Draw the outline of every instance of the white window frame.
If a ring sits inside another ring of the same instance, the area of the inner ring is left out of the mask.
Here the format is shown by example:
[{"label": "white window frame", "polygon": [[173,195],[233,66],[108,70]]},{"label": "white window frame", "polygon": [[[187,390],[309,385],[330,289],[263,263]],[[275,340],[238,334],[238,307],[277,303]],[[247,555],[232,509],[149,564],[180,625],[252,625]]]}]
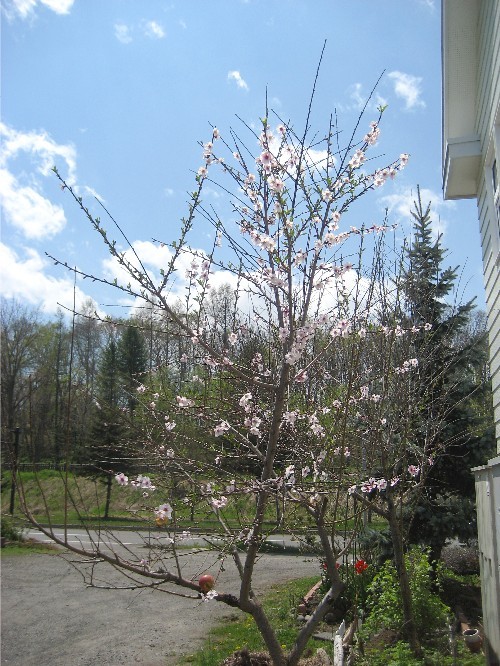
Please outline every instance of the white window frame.
[{"label": "white window frame", "polygon": [[491,227],[490,232],[491,236],[490,240],[494,263],[500,269],[500,108],[496,120],[492,133],[487,158],[485,164],[485,179],[488,196],[490,202],[493,206],[492,216],[490,221]]}]

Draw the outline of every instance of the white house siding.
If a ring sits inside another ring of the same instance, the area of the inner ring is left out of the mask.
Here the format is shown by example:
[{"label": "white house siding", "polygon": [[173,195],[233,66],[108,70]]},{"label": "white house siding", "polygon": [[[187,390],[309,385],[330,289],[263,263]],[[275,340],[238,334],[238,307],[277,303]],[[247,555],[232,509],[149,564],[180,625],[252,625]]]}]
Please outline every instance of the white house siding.
[{"label": "white house siding", "polygon": [[[497,452],[500,453],[500,226],[498,217],[500,210],[496,210],[492,174],[492,163],[496,159],[498,178],[500,173],[500,0],[442,0],[443,34],[443,183],[445,199],[477,198],[482,248],[490,347],[490,361],[497,440]],[[486,658],[488,666],[500,666],[500,454],[483,467],[475,468],[479,549]]]},{"label": "white house siding", "polygon": [[478,175],[478,188],[477,195],[482,247],[490,346],[490,367],[493,389],[493,401],[497,438],[497,450],[500,454],[500,251],[499,224],[493,202],[492,178],[491,165],[496,151],[497,164],[500,168],[500,136],[495,146],[495,122],[499,123],[500,94],[500,2],[496,0],[483,0],[480,5],[477,30],[478,42],[478,66],[476,102],[476,133],[480,136],[482,160],[481,168]]}]

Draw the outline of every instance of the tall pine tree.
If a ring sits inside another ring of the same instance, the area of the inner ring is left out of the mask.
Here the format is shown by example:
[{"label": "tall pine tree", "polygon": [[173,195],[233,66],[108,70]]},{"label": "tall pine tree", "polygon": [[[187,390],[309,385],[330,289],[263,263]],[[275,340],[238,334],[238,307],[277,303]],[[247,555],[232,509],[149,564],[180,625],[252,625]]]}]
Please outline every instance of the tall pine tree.
[{"label": "tall pine tree", "polygon": [[92,442],[90,454],[92,461],[92,476],[102,479],[106,486],[106,496],[103,516],[106,520],[109,516],[111,496],[114,475],[119,471],[127,471],[125,462],[127,451],[124,441],[126,430],[123,418],[123,407],[121,382],[117,344],[113,337],[104,349],[101,360],[97,380],[97,407],[92,426]]},{"label": "tall pine tree", "polygon": [[448,537],[470,538],[475,534],[474,481],[471,467],[484,463],[494,446],[493,423],[490,410],[477,409],[477,395],[488,395],[488,387],[484,385],[484,374],[477,371],[486,361],[487,348],[484,334],[465,335],[474,307],[473,301],[457,305],[450,302],[457,277],[457,268],[443,268],[445,250],[441,244],[441,237],[433,236],[430,203],[424,209],[419,190],[412,214],[414,221],[414,238],[408,253],[408,267],[404,282],[409,318],[415,323],[428,329],[420,331],[415,342],[417,356],[422,359],[419,368],[421,382],[419,446],[423,446],[431,431],[435,461],[425,481],[423,492],[418,501],[411,509],[412,515],[409,537],[411,541],[430,544],[437,559]]},{"label": "tall pine tree", "polygon": [[130,416],[132,418],[138,402],[137,397],[137,386],[143,382],[145,373],[147,369],[147,357],[146,346],[143,335],[137,326],[131,325],[126,327],[117,344],[117,357],[122,383],[126,396]]}]

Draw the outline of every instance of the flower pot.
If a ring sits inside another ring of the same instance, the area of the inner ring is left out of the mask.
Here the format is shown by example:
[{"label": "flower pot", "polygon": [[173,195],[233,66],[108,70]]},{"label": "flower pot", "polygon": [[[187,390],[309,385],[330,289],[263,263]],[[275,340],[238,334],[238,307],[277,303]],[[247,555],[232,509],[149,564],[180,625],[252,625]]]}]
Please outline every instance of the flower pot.
[{"label": "flower pot", "polygon": [[463,633],[465,643],[471,652],[475,653],[479,653],[481,651],[482,643],[482,637],[477,629],[466,629]]}]

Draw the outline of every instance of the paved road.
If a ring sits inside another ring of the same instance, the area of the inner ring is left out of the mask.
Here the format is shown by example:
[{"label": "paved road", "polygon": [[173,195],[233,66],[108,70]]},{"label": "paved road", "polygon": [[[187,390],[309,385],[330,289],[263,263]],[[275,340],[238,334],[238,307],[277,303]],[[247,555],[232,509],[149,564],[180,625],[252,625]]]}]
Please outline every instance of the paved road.
[{"label": "paved road", "polygon": [[[180,655],[191,653],[201,647],[209,629],[222,619],[234,617],[237,612],[217,602],[206,603],[151,591],[112,590],[85,586],[75,566],[80,563],[75,559],[64,560],[61,556],[35,554],[12,556],[2,554],[2,650],[1,663],[13,666],[112,666],[124,665],[161,666],[177,664]],[[261,591],[271,584],[320,573],[318,562],[313,558],[285,555],[263,555],[257,564],[254,581],[255,590]],[[186,552],[182,555],[184,568],[194,576],[208,569],[214,558],[214,553],[190,554]],[[217,580],[217,590],[235,594],[238,590],[238,578],[233,564],[229,561]],[[106,567],[102,582],[120,582],[110,568]],[[75,540],[83,538],[79,532],[74,532]],[[132,532],[126,535],[132,542]]]},{"label": "paved road", "polygon": [[[98,534],[95,530],[71,529],[67,530],[68,543],[78,546],[89,547],[92,540],[105,544],[109,549],[120,545],[145,547],[149,544],[162,543],[162,539],[166,538],[161,530],[151,531],[122,530],[104,531]],[[278,548],[299,549],[299,542],[296,537],[286,534],[274,534],[265,541]],[[216,536],[199,533],[182,539],[182,546],[194,546],[205,547],[209,543],[216,545],[221,541]],[[25,537],[37,539],[43,543],[52,543],[51,539],[47,537],[37,530],[31,529],[25,532]],[[64,529],[54,529],[55,536],[64,540]]]}]

